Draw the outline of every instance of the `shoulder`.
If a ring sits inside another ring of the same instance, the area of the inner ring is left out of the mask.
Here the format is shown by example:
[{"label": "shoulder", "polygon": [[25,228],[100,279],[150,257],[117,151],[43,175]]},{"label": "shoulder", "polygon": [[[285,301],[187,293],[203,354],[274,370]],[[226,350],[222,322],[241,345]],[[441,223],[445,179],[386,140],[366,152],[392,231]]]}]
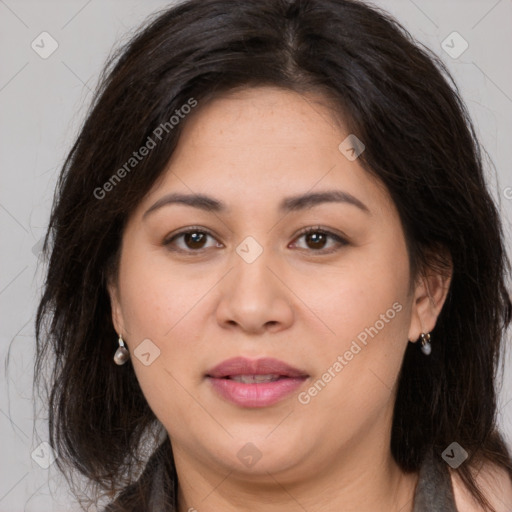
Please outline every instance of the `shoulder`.
[{"label": "shoulder", "polygon": [[[479,471],[475,470],[476,480],[477,484],[488,500],[497,512],[512,512],[512,481],[505,470],[490,463],[486,463]],[[471,494],[462,481],[456,470],[450,470],[457,510],[461,512],[484,512],[484,510],[474,499]]]}]

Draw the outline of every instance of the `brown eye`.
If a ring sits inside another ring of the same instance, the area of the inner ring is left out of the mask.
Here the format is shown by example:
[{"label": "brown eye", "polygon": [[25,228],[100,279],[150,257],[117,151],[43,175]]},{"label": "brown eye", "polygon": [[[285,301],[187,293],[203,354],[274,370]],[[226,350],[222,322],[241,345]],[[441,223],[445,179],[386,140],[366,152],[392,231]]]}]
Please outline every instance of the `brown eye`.
[{"label": "brown eye", "polygon": [[183,235],[183,239],[185,244],[188,248],[195,249],[199,249],[203,248],[203,246],[206,240],[207,235],[205,233],[197,232],[189,232],[184,234]]},{"label": "brown eye", "polygon": [[[314,227],[313,228],[309,228],[301,233],[297,240],[304,238],[306,244],[306,248],[316,252],[330,253],[336,251],[339,247],[347,245],[349,243],[343,238],[335,233]],[[334,247],[329,248],[325,248],[329,240],[333,240],[335,243]]]},{"label": "brown eye", "polygon": [[323,249],[326,243],[328,237],[325,233],[317,232],[309,233],[305,234],[305,239],[310,248],[317,249]]},{"label": "brown eye", "polygon": [[[188,230],[180,232],[165,240],[164,239],[163,245],[169,247],[169,250],[187,252],[199,252],[207,248],[206,243],[208,237],[215,238],[209,232],[196,228],[189,228]],[[222,247],[222,244],[217,243],[216,247]],[[183,244],[176,244],[181,239]]]}]

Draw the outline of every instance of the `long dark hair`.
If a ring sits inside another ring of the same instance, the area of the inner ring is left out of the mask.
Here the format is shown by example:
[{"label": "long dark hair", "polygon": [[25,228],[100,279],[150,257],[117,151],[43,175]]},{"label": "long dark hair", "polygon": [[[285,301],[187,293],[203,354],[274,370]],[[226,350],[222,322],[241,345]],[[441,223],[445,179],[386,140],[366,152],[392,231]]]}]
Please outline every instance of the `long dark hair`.
[{"label": "long dark hair", "polygon": [[[392,429],[391,451],[403,471],[417,471],[430,448],[439,455],[455,440],[469,453],[469,460],[457,469],[467,487],[482,505],[489,506],[469,469],[490,460],[512,475],[510,453],[496,427],[496,381],[505,330],[511,319],[511,304],[504,279],[509,268],[498,211],[485,185],[481,150],[471,120],[454,81],[440,59],[410,35],[398,22],[382,10],[354,0],[188,0],[155,15],[131,40],[108,60],[87,119],[61,171],[44,248],[49,267],[36,320],[37,352],[35,374],[43,376],[46,362],[52,371],[45,383],[49,402],[50,443],[58,453],[57,465],[65,472],[70,466],[113,495],[133,482],[148,455],[147,447],[163,430],[143,396],[131,364],[116,368],[112,359],[117,345],[106,281],[115,278],[123,230],[127,218],[163,172],[187,120],[170,121],[184,105],[196,102],[196,113],[204,104],[235,88],[272,85],[302,93],[319,93],[332,104],[332,113],[367,146],[357,161],[385,185],[399,211],[411,260],[412,278],[429,268],[448,269],[448,259],[453,263],[453,277],[447,299],[432,336],[435,348],[428,358],[418,354],[417,345],[408,346],[400,375]],[[146,156],[127,166],[134,153],[151,139],[155,144]],[[173,487],[177,484],[172,459],[166,472]]]}]

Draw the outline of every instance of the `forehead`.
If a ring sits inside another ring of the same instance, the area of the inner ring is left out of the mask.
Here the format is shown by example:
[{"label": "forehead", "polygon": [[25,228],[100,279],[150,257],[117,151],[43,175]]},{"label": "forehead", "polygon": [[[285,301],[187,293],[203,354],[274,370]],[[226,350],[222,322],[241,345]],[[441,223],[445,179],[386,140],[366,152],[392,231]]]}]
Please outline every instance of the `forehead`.
[{"label": "forehead", "polygon": [[189,145],[246,146],[273,147],[277,146],[294,147],[305,145],[310,147],[317,146],[328,147],[339,138],[344,129],[335,123],[333,109],[322,95],[302,94],[289,90],[270,86],[263,86],[236,90],[214,99],[203,106],[199,106],[186,122],[182,136]]},{"label": "forehead", "polygon": [[266,86],[239,90],[214,99],[198,107],[185,119],[180,139],[166,170],[150,192],[144,206],[160,194],[172,191],[213,195],[229,204],[234,202],[247,209],[249,204],[277,204],[283,197],[336,188],[357,196],[368,205],[372,196],[378,195],[381,202],[390,203],[381,184],[361,167],[358,162],[347,159],[339,149],[340,144],[350,135],[339,121],[327,99],[317,95],[305,95],[289,90]]}]

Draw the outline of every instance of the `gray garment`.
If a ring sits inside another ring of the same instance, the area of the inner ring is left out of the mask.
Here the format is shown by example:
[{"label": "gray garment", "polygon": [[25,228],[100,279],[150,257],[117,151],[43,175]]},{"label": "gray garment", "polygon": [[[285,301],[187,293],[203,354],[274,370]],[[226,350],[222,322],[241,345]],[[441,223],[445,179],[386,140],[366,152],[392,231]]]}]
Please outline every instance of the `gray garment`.
[{"label": "gray garment", "polygon": [[431,450],[427,455],[420,469],[418,482],[415,493],[413,512],[457,512],[453,491],[453,487],[447,465],[439,456],[437,458]]},{"label": "gray garment", "polygon": [[[413,512],[457,512],[450,475],[446,464],[442,459],[429,451],[420,469],[418,483],[415,491]],[[155,457],[169,441],[166,439],[165,443],[153,454],[140,480],[144,477],[144,488],[149,481],[149,489],[147,505],[124,508],[117,500],[106,508],[104,512],[120,510],[134,512],[163,512],[177,510],[166,502],[165,483],[166,477],[163,459]],[[175,505],[175,499],[171,500]],[[116,508],[117,504],[121,508]]]}]

